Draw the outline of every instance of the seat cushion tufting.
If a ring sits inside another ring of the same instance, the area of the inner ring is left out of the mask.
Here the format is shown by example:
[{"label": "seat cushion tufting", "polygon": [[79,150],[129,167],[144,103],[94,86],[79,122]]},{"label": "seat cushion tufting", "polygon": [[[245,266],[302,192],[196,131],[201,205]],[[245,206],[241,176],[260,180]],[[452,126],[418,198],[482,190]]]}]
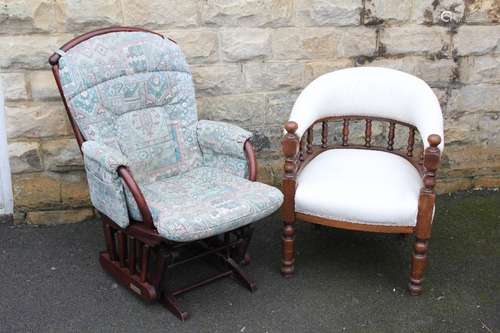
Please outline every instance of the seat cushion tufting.
[{"label": "seat cushion tufting", "polygon": [[152,183],[141,187],[152,213],[155,226],[160,234],[167,239],[180,242],[196,240],[220,234],[254,222],[269,215],[279,208],[283,200],[283,195],[278,189],[258,182],[252,182],[243,178],[210,167],[199,167],[186,173]]},{"label": "seat cushion tufting", "polygon": [[380,151],[357,149],[333,149],[324,152],[317,156],[305,167],[299,175],[295,198],[295,211],[302,213],[347,222],[378,225],[415,226],[418,206],[419,193],[422,183],[419,173],[407,160],[394,154]]}]

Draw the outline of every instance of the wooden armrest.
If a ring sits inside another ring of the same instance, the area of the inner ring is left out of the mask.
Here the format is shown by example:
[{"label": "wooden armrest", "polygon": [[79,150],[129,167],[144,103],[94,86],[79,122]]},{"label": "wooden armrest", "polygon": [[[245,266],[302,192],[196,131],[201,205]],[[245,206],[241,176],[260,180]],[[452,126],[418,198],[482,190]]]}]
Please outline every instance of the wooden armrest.
[{"label": "wooden armrest", "polygon": [[145,225],[152,229],[155,229],[152,216],[149,208],[143,194],[128,168],[124,166],[119,166],[117,172],[124,181],[127,186],[131,192],[137,204]]},{"label": "wooden armrest", "polygon": [[247,140],[244,145],[244,150],[248,165],[248,179],[251,181],[256,181],[257,177],[257,165],[256,156],[254,151],[253,146],[249,140]]},{"label": "wooden armrest", "polygon": [[436,170],[437,170],[440,162],[441,154],[440,150],[438,146],[441,142],[441,137],[436,134],[432,134],[428,136],[428,140],[429,146],[425,149],[424,153],[423,162],[423,191],[431,194],[434,190]]}]

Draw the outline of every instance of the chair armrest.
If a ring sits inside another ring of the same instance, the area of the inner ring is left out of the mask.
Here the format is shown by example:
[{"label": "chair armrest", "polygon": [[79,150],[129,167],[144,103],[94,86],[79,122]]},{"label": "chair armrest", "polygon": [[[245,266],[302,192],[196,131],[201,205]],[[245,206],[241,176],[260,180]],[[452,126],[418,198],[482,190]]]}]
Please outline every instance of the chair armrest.
[{"label": "chair armrest", "polygon": [[124,228],[128,226],[130,221],[127,206],[124,187],[120,177],[117,171],[118,168],[127,164],[126,158],[117,150],[94,141],[85,141],[82,146],[82,150],[89,189],[91,202],[100,213],[106,216],[121,227]]},{"label": "chair armrest", "polygon": [[107,172],[116,173],[119,166],[128,166],[127,158],[119,151],[113,148],[98,142],[94,141],[87,141],[82,144],[82,151],[85,159],[93,161]]},{"label": "chair armrest", "polygon": [[255,156],[252,147],[246,142],[253,134],[235,125],[216,121],[200,120],[197,126],[197,136],[199,145],[203,155],[204,164],[207,166],[218,168],[230,173],[245,177],[249,175],[249,166],[255,165]]},{"label": "chair armrest", "polygon": [[204,120],[198,121],[197,131],[198,141],[202,150],[211,150],[216,153],[235,157],[245,159],[244,144],[253,134],[235,125],[223,122]]},{"label": "chair armrest", "polygon": [[427,139],[429,146],[424,150],[423,161],[423,191],[429,193],[433,193],[435,184],[435,180],[436,172],[440,163],[441,153],[440,149],[438,147],[442,140],[440,136],[436,134],[430,134]]}]

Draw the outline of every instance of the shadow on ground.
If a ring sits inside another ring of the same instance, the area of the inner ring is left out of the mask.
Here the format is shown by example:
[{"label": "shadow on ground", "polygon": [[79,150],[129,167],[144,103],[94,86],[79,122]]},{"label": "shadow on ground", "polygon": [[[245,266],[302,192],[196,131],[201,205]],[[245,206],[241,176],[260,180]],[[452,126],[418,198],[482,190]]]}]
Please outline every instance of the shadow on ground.
[{"label": "shadow on ground", "polygon": [[[298,252],[296,277],[286,280],[279,275],[280,245],[280,223],[278,215],[258,224],[251,249],[254,261],[246,269],[258,284],[258,291],[252,294],[228,278],[181,296],[180,302],[192,317],[183,324],[158,304],[149,305],[141,301],[130,292],[118,286],[99,267],[97,256],[103,245],[100,224],[96,221],[73,225],[38,228],[27,226],[0,225],[0,332],[306,332],[498,332],[500,328],[500,192],[472,192],[439,197],[430,253],[430,265],[426,273],[425,292],[421,297],[409,297],[406,288],[412,239],[398,236],[343,231],[321,227],[315,230],[310,224],[298,223]],[[196,274],[196,265],[190,272]]]}]

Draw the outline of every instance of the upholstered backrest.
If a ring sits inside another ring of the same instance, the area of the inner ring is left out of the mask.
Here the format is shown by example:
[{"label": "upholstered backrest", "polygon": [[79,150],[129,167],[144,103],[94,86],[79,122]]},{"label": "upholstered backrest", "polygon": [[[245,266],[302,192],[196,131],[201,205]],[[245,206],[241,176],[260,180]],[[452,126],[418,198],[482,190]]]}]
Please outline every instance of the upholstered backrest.
[{"label": "upholstered backrest", "polygon": [[[422,137],[425,146],[428,147],[427,138],[430,134],[438,134],[443,138],[443,119],[439,102],[432,90],[425,82],[416,77],[400,71],[385,68],[369,67],[359,67],[340,70],[323,75],[312,82],[304,89],[296,101],[289,119],[298,123],[298,128],[296,132],[299,137],[317,120],[327,117],[355,115],[386,118],[408,123],[416,126]],[[443,139],[440,147],[442,150],[444,141]]]},{"label": "upholstered backrest", "polygon": [[147,182],[181,173],[201,164],[201,155],[196,138],[197,114],[192,76],[180,48],[173,42],[152,33],[144,32],[113,32],[93,37],[68,50],[59,60],[59,72],[63,91],[71,113],[85,139],[98,141],[118,149],[127,157],[135,177],[140,181]]}]

